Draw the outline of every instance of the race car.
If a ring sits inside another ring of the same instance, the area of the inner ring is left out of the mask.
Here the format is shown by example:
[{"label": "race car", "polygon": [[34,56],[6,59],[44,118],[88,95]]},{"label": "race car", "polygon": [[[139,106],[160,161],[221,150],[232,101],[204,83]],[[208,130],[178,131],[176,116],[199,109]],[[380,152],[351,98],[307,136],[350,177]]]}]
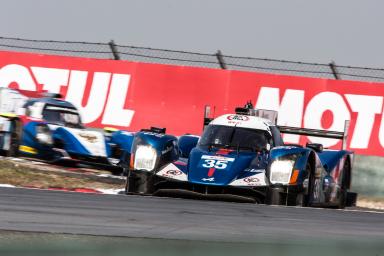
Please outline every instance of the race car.
[{"label": "race car", "polygon": [[133,138],[133,134],[125,131],[121,131],[113,129],[106,129],[102,131],[88,129],[82,124],[79,112],[74,105],[67,101],[60,99],[60,95],[46,93],[42,95],[38,93],[16,90],[5,88],[1,88],[0,95],[0,134],[0,147],[5,155],[12,156],[20,155],[37,158],[57,163],[61,162],[80,163],[84,163],[109,167],[114,172],[118,173],[122,171],[119,163],[128,161],[125,159],[129,157]]},{"label": "race car", "polygon": [[226,114],[213,119],[205,118],[206,127],[201,137],[192,135],[185,135],[178,138],[174,136],[166,134],[164,129],[156,129],[144,130],[135,134],[132,150],[131,165],[129,170],[125,189],[127,194],[137,194],[231,201],[300,206],[343,208],[354,204],[358,195],[350,192],[353,161],[353,152],[345,150],[325,150],[321,144],[293,145],[284,144],[281,134],[286,133],[346,140],[348,128],[343,132],[338,132],[278,126],[276,125],[277,111],[257,110],[249,103],[243,108],[237,108],[235,114]]}]

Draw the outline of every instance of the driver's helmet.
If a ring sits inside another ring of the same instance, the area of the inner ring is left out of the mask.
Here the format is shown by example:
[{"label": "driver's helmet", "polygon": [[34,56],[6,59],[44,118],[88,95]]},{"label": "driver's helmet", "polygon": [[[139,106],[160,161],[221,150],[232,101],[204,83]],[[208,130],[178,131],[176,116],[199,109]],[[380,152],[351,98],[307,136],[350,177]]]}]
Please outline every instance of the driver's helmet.
[{"label": "driver's helmet", "polygon": [[222,142],[221,138],[215,138],[214,140],[214,144],[216,144],[221,145],[222,143]]}]

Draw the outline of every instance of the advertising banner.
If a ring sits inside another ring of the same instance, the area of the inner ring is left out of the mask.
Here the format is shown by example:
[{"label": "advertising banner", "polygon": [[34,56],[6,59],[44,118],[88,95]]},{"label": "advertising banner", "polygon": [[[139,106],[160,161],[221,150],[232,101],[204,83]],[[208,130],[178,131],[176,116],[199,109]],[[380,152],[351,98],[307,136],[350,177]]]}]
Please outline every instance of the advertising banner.
[{"label": "advertising banner", "polygon": [[[383,106],[384,84],[301,77],[203,68],[121,61],[10,52],[2,51],[0,55],[0,86],[35,91],[48,91],[62,94],[65,99],[75,104],[81,112],[83,121],[87,126],[99,128],[110,127],[133,131],[152,126],[166,127],[168,133],[178,135],[189,133],[198,135],[202,132],[204,108],[208,104],[215,116],[234,111],[235,106],[242,106],[250,99],[256,108],[279,111],[278,124],[290,126],[343,131],[345,120],[352,120],[349,129],[348,148],[360,154],[384,156],[384,133]],[[323,139],[294,135],[285,135],[284,140],[288,143],[305,143],[309,141],[323,143],[325,147],[340,148],[342,143],[333,139]]]}]

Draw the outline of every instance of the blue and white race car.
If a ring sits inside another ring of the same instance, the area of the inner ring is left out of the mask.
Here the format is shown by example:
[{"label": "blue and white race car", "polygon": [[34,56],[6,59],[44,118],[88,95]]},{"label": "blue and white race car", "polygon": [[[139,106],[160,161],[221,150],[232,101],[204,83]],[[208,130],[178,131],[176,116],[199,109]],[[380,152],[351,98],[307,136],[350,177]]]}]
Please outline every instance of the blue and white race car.
[{"label": "blue and white race car", "polygon": [[5,155],[20,155],[42,159],[52,162],[60,162],[64,161],[74,163],[84,163],[109,167],[115,172],[121,172],[120,163],[129,161],[129,157],[133,138],[133,134],[128,132],[111,129],[106,129],[103,131],[88,129],[82,124],[80,114],[74,105],[67,101],[59,99],[57,94],[47,94],[43,97],[36,98],[24,97],[23,92],[19,91],[2,88],[1,94],[14,95],[12,103],[19,102],[17,109],[14,113],[0,113],[0,122],[1,126],[0,137],[0,147]]},{"label": "blue and white race car", "polygon": [[[201,137],[190,135],[185,135],[178,138],[174,136],[165,134],[164,130],[154,129],[136,133],[133,143],[131,165],[126,184],[126,193],[144,194],[190,198],[249,202],[270,204],[344,208],[355,203],[357,194],[349,192],[351,184],[353,153],[346,150],[324,150],[321,144],[308,144],[304,147],[299,145],[285,145],[282,139],[281,133],[297,134],[346,140],[346,132],[337,132],[277,126],[275,122],[277,118],[277,112],[256,110],[249,105],[245,108],[237,108],[237,113],[223,115],[212,120],[206,119],[207,126]],[[269,120],[261,117],[269,117]]]}]

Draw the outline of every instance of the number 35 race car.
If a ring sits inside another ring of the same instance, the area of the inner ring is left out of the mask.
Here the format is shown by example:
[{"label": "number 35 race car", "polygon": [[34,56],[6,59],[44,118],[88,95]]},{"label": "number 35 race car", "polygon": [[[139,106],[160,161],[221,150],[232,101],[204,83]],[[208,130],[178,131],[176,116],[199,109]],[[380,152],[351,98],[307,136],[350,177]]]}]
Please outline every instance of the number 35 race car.
[{"label": "number 35 race car", "polygon": [[281,133],[296,134],[346,140],[347,134],[347,129],[343,132],[339,132],[276,126],[277,112],[265,110],[254,110],[251,104],[247,104],[245,108],[236,108],[236,114],[226,114],[213,119],[205,118],[206,127],[201,137],[185,135],[178,138],[174,136],[165,134],[165,130],[159,129],[144,130],[135,134],[132,150],[131,164],[126,183],[126,193],[144,194],[190,198],[247,202],[283,205],[343,208],[355,204],[357,194],[349,192],[351,184],[353,153],[345,150],[324,150],[321,144],[308,144],[304,147],[299,145],[284,145]]},{"label": "number 35 race car", "polygon": [[123,160],[128,157],[131,149],[133,135],[128,132],[113,130],[98,131],[85,128],[82,123],[79,112],[70,102],[59,99],[57,94],[46,94],[42,96],[40,93],[0,88],[0,148],[2,152],[9,156],[20,155],[37,158],[53,162],[60,162],[83,163],[108,167],[114,172],[118,173],[123,170],[117,165]]}]

